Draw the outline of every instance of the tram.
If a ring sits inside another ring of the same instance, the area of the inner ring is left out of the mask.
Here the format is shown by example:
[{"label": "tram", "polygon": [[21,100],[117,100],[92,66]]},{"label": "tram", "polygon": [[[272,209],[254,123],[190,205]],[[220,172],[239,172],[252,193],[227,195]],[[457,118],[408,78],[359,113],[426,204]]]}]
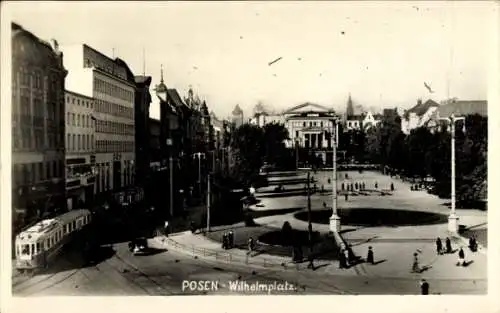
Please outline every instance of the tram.
[{"label": "tram", "polygon": [[46,219],[39,222],[16,236],[15,244],[16,262],[16,268],[20,273],[29,272],[38,269],[48,267],[51,262],[57,257],[62,248],[74,238],[79,233],[91,223],[92,215],[90,211],[85,209],[80,209],[68,212],[51,219]]}]

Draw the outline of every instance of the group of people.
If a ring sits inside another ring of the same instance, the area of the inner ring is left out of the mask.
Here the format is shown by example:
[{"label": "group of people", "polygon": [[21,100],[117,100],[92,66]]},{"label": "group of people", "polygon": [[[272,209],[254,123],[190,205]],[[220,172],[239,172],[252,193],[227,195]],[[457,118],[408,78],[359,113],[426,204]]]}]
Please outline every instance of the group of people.
[{"label": "group of people", "polygon": [[[454,253],[453,252],[451,244],[451,240],[447,237],[445,240],[445,246],[443,247],[440,237],[439,239],[439,236],[436,240],[436,250],[438,255],[441,255],[445,253],[448,254]],[[458,259],[456,265],[459,266],[465,266],[466,264],[465,257],[465,253],[463,247],[460,247],[458,254]],[[469,247],[472,252],[477,251],[477,243],[475,237],[472,236],[469,240]]]},{"label": "group of people", "polygon": [[234,235],[233,231],[228,231],[230,232],[224,232],[222,238],[222,248],[226,250],[234,247]]},{"label": "group of people", "polygon": [[[342,250],[339,255],[339,268],[344,269],[348,268],[356,262],[356,257],[353,252],[351,247],[347,247],[343,249]],[[371,250],[371,246],[369,249]],[[373,254],[372,257],[373,259]]]}]

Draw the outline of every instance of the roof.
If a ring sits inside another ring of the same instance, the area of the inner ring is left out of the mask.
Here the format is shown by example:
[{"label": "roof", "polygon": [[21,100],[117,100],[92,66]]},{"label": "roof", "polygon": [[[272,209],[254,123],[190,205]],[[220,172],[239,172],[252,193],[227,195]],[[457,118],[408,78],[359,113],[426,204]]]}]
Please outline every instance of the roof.
[{"label": "roof", "polygon": [[17,237],[22,240],[26,240],[35,241],[39,238],[49,233],[56,228],[64,225],[77,219],[78,217],[91,214],[89,210],[81,209],[73,210],[56,217],[52,219],[46,219],[39,222],[19,234]]},{"label": "roof", "polygon": [[460,100],[462,101],[457,101],[447,104],[443,105],[438,108],[439,116],[444,117],[448,117],[453,113],[456,115],[467,115],[478,114],[482,116],[487,116],[487,100]]},{"label": "roof", "polygon": [[145,84],[149,86],[151,83],[152,77],[150,76],[144,76],[140,75],[138,76],[134,76],[135,83],[138,84]]},{"label": "roof", "polygon": [[[298,110],[305,107],[310,106],[314,108],[320,109],[321,111],[332,112],[333,112],[333,110],[321,105],[313,103],[307,102],[304,103],[296,106],[295,106],[283,112],[283,114],[287,114],[294,113],[294,111]],[[305,112],[301,112],[299,113],[303,113]],[[312,110],[311,111],[312,113]]]},{"label": "roof", "polygon": [[437,107],[440,105],[431,99],[430,99],[425,102],[420,102],[416,105],[408,110],[407,109],[406,115],[409,115],[409,113],[414,113],[418,116],[420,116],[426,113],[430,107]]},{"label": "roof", "polygon": [[171,88],[173,89],[167,89],[167,93],[168,95],[172,100],[175,107],[180,107],[184,106],[184,103],[181,98],[177,91],[178,90]]},{"label": "roof", "polygon": [[117,58],[113,61],[118,65],[124,67],[125,70],[127,75],[127,80],[133,82],[135,82],[135,77],[133,73],[126,62],[123,60],[119,58]]},{"label": "roof", "polygon": [[[13,50],[17,42],[18,42],[22,45],[26,44],[20,41],[16,41],[20,36],[23,36],[29,40],[29,45],[31,46],[25,48],[25,49],[13,51],[13,56],[20,56],[24,59],[28,59],[37,64],[43,63],[48,61],[53,66],[62,68],[61,55],[58,51],[54,51],[54,49],[51,44],[41,39],[32,33],[28,31],[18,24],[14,23],[11,23],[11,36],[13,44]],[[53,39],[54,46],[58,47],[57,46],[57,42]]]}]

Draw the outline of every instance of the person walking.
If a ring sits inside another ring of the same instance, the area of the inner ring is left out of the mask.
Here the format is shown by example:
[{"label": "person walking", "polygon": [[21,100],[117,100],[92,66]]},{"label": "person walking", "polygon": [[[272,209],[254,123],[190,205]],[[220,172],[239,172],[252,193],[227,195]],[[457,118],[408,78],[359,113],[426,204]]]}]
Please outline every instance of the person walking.
[{"label": "person walking", "polygon": [[465,254],[462,247],[461,246],[458,254],[458,261],[456,265],[459,266],[465,266]]},{"label": "person walking", "polygon": [[424,279],[423,279],[420,281],[421,295],[428,295],[429,293],[429,286],[428,282]]},{"label": "person walking", "polygon": [[415,273],[419,273],[420,271],[419,263],[418,258],[418,253],[415,252],[413,255],[414,256],[413,261],[412,270],[411,272]]},{"label": "person walking", "polygon": [[378,182],[375,182],[375,189],[378,189]]},{"label": "person walking", "polygon": [[394,185],[392,182],[390,186],[391,191],[394,191],[395,189]]},{"label": "person walking", "polygon": [[441,239],[438,237],[436,240],[436,246],[437,254],[440,255],[442,254],[442,247],[443,249]]},{"label": "person walking", "polygon": [[446,253],[448,254],[452,253],[451,239],[450,241],[449,237],[447,237],[445,241],[446,249]]},{"label": "person walking", "polygon": [[346,259],[345,258],[344,253],[342,253],[342,251],[339,255],[339,268],[342,269],[348,268],[347,267]]},{"label": "person walking", "polygon": [[374,265],[374,254],[371,246],[369,246],[368,249],[367,258],[367,262],[373,265]]},{"label": "person walking", "polygon": [[234,246],[234,234],[232,230],[230,231],[229,232],[228,237],[229,247],[231,250]]},{"label": "person walking", "polygon": [[347,249],[348,248],[344,249],[343,253],[346,267],[349,267],[350,266],[349,253]]}]

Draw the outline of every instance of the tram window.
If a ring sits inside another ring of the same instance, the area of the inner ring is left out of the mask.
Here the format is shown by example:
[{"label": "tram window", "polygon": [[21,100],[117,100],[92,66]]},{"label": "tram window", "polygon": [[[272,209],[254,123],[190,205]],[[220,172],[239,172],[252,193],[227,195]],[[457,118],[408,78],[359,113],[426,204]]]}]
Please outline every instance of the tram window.
[{"label": "tram window", "polygon": [[26,245],[22,245],[21,248],[21,254],[24,255],[29,255],[29,245],[25,244]]},{"label": "tram window", "polygon": [[50,248],[48,239],[47,239],[44,241],[45,245],[45,249],[48,250]]},{"label": "tram window", "polygon": [[76,229],[76,221],[73,221],[73,229]]},{"label": "tram window", "polygon": [[35,244],[31,244],[31,255],[34,255],[35,253]]},{"label": "tram window", "polygon": [[36,249],[37,253],[38,253],[42,251],[42,248],[40,243],[36,243]]}]

